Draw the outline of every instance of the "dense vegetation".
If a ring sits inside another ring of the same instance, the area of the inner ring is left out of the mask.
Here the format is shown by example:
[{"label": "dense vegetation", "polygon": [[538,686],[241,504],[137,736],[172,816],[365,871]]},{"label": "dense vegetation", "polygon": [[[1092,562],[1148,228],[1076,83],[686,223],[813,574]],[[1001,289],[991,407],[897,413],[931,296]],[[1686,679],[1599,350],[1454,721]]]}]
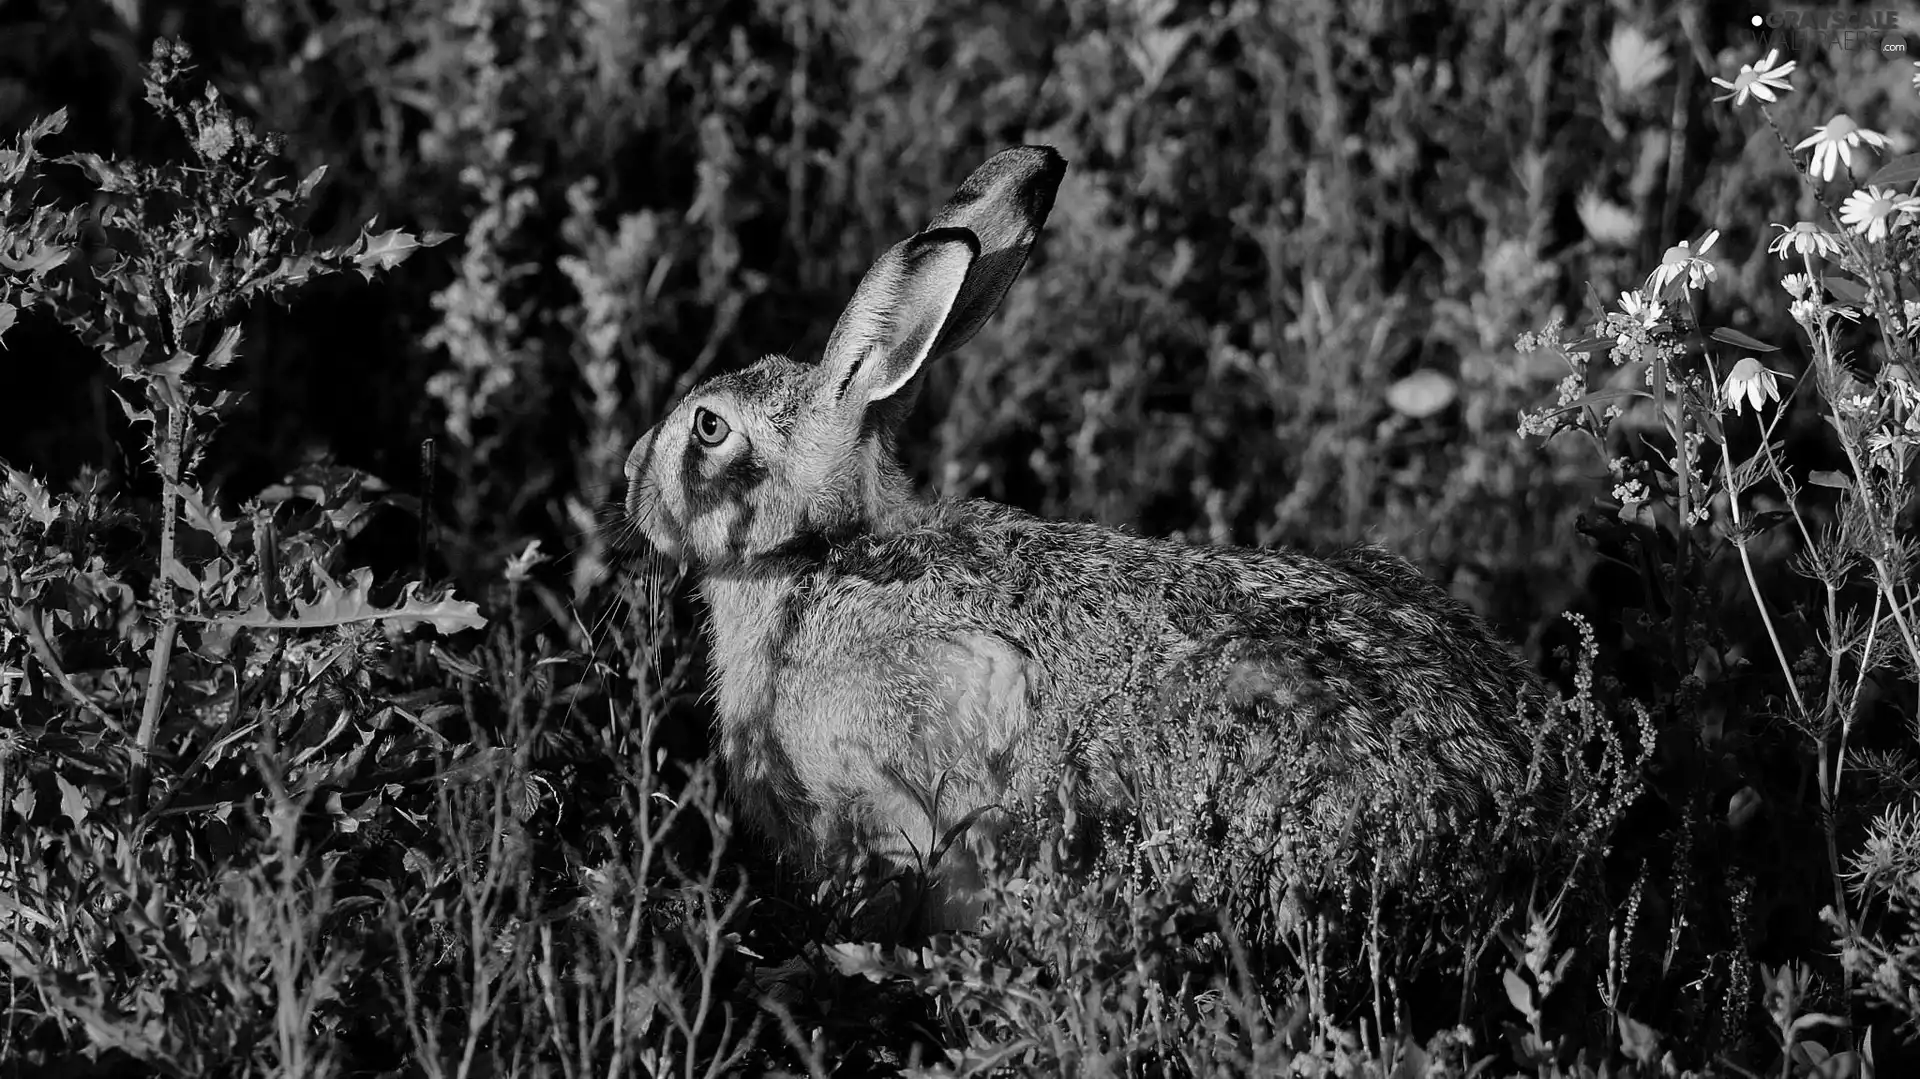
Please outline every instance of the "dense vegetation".
[{"label": "dense vegetation", "polygon": [[[1914,608],[1920,250],[1915,65],[1858,34],[1768,55],[1743,9],[1718,6],[1090,0],[961,4],[593,0],[43,0],[0,8],[0,965],[0,1073],[582,1075],[751,1073],[1537,1075],[1894,1073],[1920,1015],[1920,609]],[[694,380],[773,350],[815,355],[858,275],[992,152],[1016,141],[1056,145],[1072,164],[1036,258],[985,331],[931,377],[901,448],[927,488],[1197,540],[1329,548],[1371,539],[1402,553],[1502,628],[1559,689],[1571,808],[1541,860],[1507,875],[1502,903],[1407,906],[1353,878],[1274,897],[1254,940],[1207,850],[1136,833],[1090,862],[1064,842],[997,869],[982,931],[923,940],[873,929],[890,882],[799,879],[733,826],[708,748],[698,610],[680,579],[648,571],[608,521],[627,447]]]}]

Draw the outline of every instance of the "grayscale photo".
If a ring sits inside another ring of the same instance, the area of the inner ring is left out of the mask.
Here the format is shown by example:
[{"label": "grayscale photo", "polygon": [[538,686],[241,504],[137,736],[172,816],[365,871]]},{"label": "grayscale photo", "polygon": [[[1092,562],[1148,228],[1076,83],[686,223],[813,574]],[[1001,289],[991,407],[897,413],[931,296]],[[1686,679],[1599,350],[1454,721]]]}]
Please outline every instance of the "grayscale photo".
[{"label": "grayscale photo", "polygon": [[1868,1079],[1920,1074],[1920,57],[1920,7],[1483,0],[4,0],[0,42],[0,1077],[1293,1077],[1315,1079]]}]

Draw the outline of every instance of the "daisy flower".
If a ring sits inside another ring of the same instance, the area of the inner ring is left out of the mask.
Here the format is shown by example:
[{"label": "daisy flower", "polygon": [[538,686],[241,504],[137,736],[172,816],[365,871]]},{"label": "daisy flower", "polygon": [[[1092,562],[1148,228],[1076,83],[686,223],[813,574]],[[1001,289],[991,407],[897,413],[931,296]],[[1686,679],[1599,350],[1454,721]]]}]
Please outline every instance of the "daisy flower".
[{"label": "daisy flower", "polygon": [[1837,257],[1841,254],[1842,248],[1837,238],[1826,232],[1813,222],[1802,220],[1790,227],[1773,222],[1773,227],[1781,229],[1783,234],[1769,243],[1768,251],[1784,259],[1796,255],[1802,256],[1817,255],[1828,257]]},{"label": "daisy flower", "polygon": [[1906,214],[1920,211],[1920,198],[1900,195],[1896,190],[1875,186],[1851,192],[1841,206],[1840,215],[1842,222],[1873,243],[1887,238],[1889,219],[1896,214]]},{"label": "daisy flower", "polygon": [[1743,65],[1734,80],[1730,81],[1715,77],[1711,79],[1713,83],[1726,89],[1730,92],[1716,97],[1716,101],[1732,100],[1735,107],[1742,107],[1750,96],[1770,104],[1777,100],[1776,91],[1783,92],[1793,89],[1786,77],[1795,70],[1796,62],[1791,60],[1775,68],[1779,50],[1773,48],[1758,65]]},{"label": "daisy flower", "polygon": [[1813,287],[1812,278],[1805,274],[1787,274],[1780,281],[1781,286],[1795,299],[1807,299]]},{"label": "daisy flower", "polygon": [[1641,290],[1631,290],[1620,294],[1619,303],[1622,312],[1639,323],[1643,328],[1650,329],[1664,317],[1664,305],[1655,300],[1650,300]]},{"label": "daisy flower", "polygon": [[1796,152],[1811,147],[1813,151],[1809,167],[1810,173],[1819,175],[1825,182],[1833,179],[1838,164],[1851,165],[1851,149],[1864,143],[1877,149],[1885,148],[1889,141],[1884,135],[1858,126],[1848,115],[1841,113],[1833,116],[1827,124],[1817,127],[1814,133],[1794,146]]},{"label": "daisy flower", "polygon": [[1703,289],[1707,282],[1716,279],[1716,272],[1712,263],[1702,257],[1716,243],[1719,233],[1716,228],[1705,235],[1697,248],[1691,248],[1686,240],[1667,249],[1660,264],[1648,277],[1646,289],[1656,296],[1662,295],[1669,286],[1684,278],[1692,289]]},{"label": "daisy flower", "polygon": [[1757,414],[1767,401],[1777,402],[1781,399],[1776,374],[1768,369],[1756,358],[1749,356],[1738,361],[1725,380],[1722,389],[1729,406],[1735,414],[1741,414],[1743,403],[1750,402]]},{"label": "daisy flower", "polygon": [[1877,411],[1877,399],[1870,394],[1855,393],[1840,396],[1836,402],[1836,407],[1845,415],[1856,417],[1863,416]]}]

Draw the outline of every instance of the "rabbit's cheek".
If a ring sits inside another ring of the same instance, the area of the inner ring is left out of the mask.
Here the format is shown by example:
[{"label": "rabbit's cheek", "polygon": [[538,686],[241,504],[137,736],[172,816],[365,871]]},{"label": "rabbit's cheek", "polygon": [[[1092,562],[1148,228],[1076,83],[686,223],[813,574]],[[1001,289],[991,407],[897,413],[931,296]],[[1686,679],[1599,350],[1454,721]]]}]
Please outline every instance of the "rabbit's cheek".
[{"label": "rabbit's cheek", "polygon": [[738,532],[742,518],[741,507],[732,502],[708,503],[700,508],[690,522],[689,539],[694,550],[711,562],[738,547]]}]

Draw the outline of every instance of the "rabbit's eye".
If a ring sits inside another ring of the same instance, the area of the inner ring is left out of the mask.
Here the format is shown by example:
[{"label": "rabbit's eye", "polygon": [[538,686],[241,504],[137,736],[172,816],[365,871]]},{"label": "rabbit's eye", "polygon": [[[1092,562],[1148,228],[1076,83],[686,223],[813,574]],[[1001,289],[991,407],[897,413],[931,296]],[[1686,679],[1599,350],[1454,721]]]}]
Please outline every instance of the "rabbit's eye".
[{"label": "rabbit's eye", "polygon": [[695,413],[694,422],[694,434],[703,446],[717,446],[727,438],[730,432],[730,428],[726,421],[717,414],[705,408],[698,408]]}]

